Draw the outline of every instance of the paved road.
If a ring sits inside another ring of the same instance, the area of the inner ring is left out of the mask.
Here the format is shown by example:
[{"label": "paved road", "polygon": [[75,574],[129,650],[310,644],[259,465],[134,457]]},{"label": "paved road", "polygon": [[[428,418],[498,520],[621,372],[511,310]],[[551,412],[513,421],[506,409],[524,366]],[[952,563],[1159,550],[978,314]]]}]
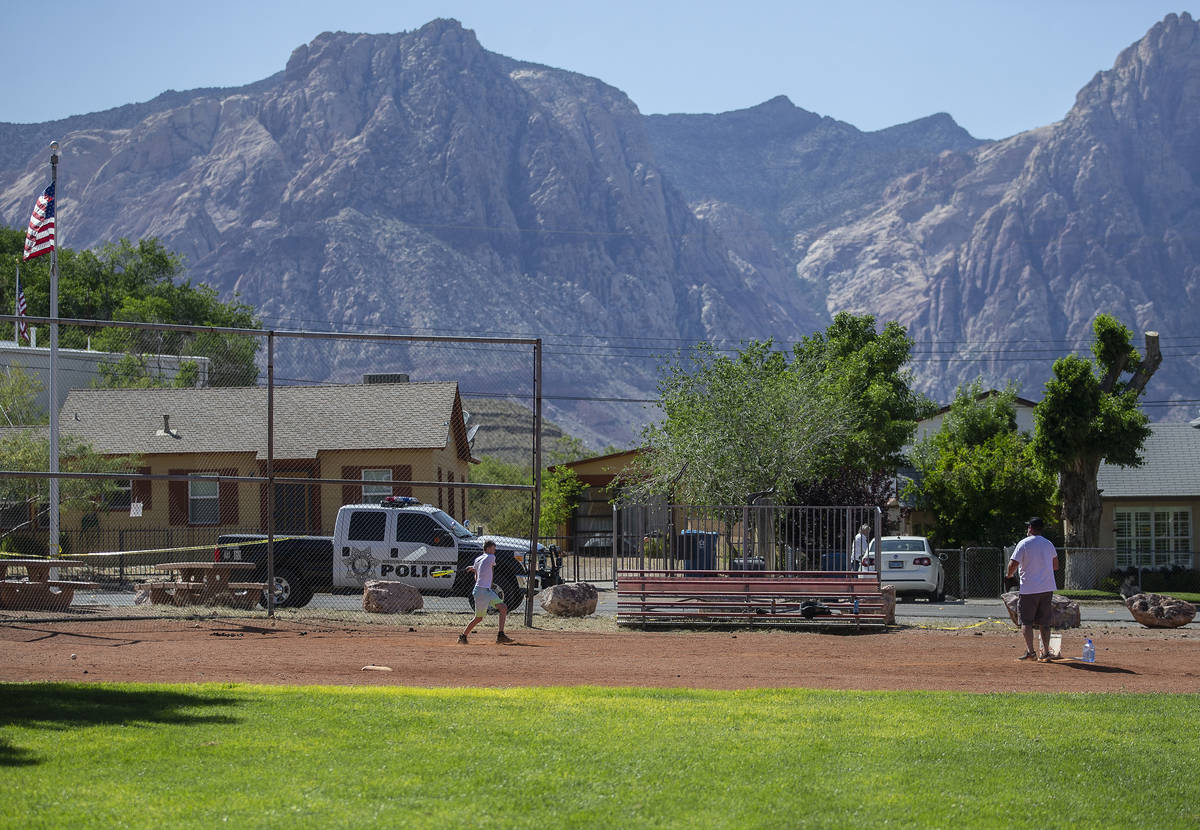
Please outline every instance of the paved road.
[{"label": "paved road", "polygon": [[[902,601],[897,604],[897,621],[902,624],[941,624],[949,626],[993,619],[1007,622],[1009,618],[1002,601],[998,599],[949,600],[941,603],[930,602],[922,599]],[[1116,602],[1081,602],[1081,620],[1086,623],[1138,626],[1123,604]],[[76,603],[120,607],[133,606],[133,592],[76,592]],[[317,594],[310,607],[347,611],[361,610],[361,596]],[[468,609],[467,601],[462,598],[425,597],[425,610],[435,612],[465,613]],[[599,585],[598,616],[615,617],[617,594],[607,585]],[[544,613],[536,602],[534,606],[535,615]],[[525,609],[521,608],[516,613],[522,616]]]}]

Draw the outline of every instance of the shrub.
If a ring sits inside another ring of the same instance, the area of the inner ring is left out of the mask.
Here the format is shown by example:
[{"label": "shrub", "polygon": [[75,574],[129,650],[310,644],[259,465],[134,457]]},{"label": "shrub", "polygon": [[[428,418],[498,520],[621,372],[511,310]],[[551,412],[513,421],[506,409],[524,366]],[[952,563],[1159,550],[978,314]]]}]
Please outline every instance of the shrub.
[{"label": "shrub", "polygon": [[[1179,565],[1141,568],[1140,587],[1141,591],[1149,593],[1200,592],[1200,571],[1189,569]],[[1139,572],[1136,567],[1113,570],[1101,583],[1101,588],[1105,590],[1118,590],[1121,583],[1128,577],[1133,577],[1137,581]]]},{"label": "shrub", "polygon": [[46,539],[26,534],[15,534],[5,537],[0,544],[0,550],[18,557],[29,558],[46,558],[48,551]]}]

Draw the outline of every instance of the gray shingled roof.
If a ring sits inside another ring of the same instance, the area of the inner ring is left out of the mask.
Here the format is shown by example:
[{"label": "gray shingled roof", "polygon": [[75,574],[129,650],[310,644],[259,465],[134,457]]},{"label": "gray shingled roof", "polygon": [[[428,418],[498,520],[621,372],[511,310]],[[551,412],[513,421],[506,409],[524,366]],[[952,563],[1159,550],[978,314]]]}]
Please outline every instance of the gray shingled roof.
[{"label": "gray shingled roof", "polygon": [[[60,430],[86,439],[102,454],[255,452],[258,459],[267,457],[267,393],[264,387],[222,387],[216,388],[71,390],[60,413]],[[314,458],[319,450],[444,448],[451,442],[451,421],[456,412],[457,384],[452,382],[369,384],[276,387],[274,394],[274,458]],[[179,437],[162,434],[165,415],[169,416],[170,431]]]},{"label": "gray shingled roof", "polygon": [[1140,467],[1124,468],[1102,463],[1098,476],[1098,484],[1103,498],[1180,497],[1200,496],[1200,429],[1185,423],[1151,424],[1152,433],[1145,443],[1142,454],[1144,462]]}]

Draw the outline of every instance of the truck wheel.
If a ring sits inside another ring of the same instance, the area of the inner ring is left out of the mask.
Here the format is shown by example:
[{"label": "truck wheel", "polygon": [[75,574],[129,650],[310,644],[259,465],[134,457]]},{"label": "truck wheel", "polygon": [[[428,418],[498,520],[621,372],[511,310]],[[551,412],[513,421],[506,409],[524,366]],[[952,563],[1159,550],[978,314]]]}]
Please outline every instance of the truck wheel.
[{"label": "truck wheel", "polygon": [[[275,607],[301,607],[307,605],[313,594],[312,590],[299,581],[295,573],[286,569],[275,571],[274,577],[275,591]],[[265,594],[261,603],[265,608],[267,604]]]},{"label": "truck wheel", "polygon": [[514,612],[522,603],[524,596],[520,590],[514,577],[500,578],[493,586],[493,588],[507,607],[509,613]]}]

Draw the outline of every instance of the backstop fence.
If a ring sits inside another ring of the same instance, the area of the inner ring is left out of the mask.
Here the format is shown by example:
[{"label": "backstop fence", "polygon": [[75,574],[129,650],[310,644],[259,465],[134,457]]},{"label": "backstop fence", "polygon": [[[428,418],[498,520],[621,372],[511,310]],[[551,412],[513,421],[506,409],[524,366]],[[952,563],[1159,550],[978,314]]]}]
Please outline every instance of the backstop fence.
[{"label": "backstop fence", "polygon": [[[534,552],[541,461],[541,342],[537,339],[281,331],[25,317],[36,331],[59,325],[57,350],[1,342],[4,419],[0,428],[0,623],[56,619],[273,617],[402,625],[463,624],[471,613],[469,564],[485,536],[496,538],[501,555],[496,577],[511,609],[530,617],[529,591],[550,578],[554,563]],[[416,595],[367,594],[367,582],[401,580],[417,586]],[[50,462],[50,420],[58,425],[57,465]],[[374,507],[352,522],[345,505]]]}]

